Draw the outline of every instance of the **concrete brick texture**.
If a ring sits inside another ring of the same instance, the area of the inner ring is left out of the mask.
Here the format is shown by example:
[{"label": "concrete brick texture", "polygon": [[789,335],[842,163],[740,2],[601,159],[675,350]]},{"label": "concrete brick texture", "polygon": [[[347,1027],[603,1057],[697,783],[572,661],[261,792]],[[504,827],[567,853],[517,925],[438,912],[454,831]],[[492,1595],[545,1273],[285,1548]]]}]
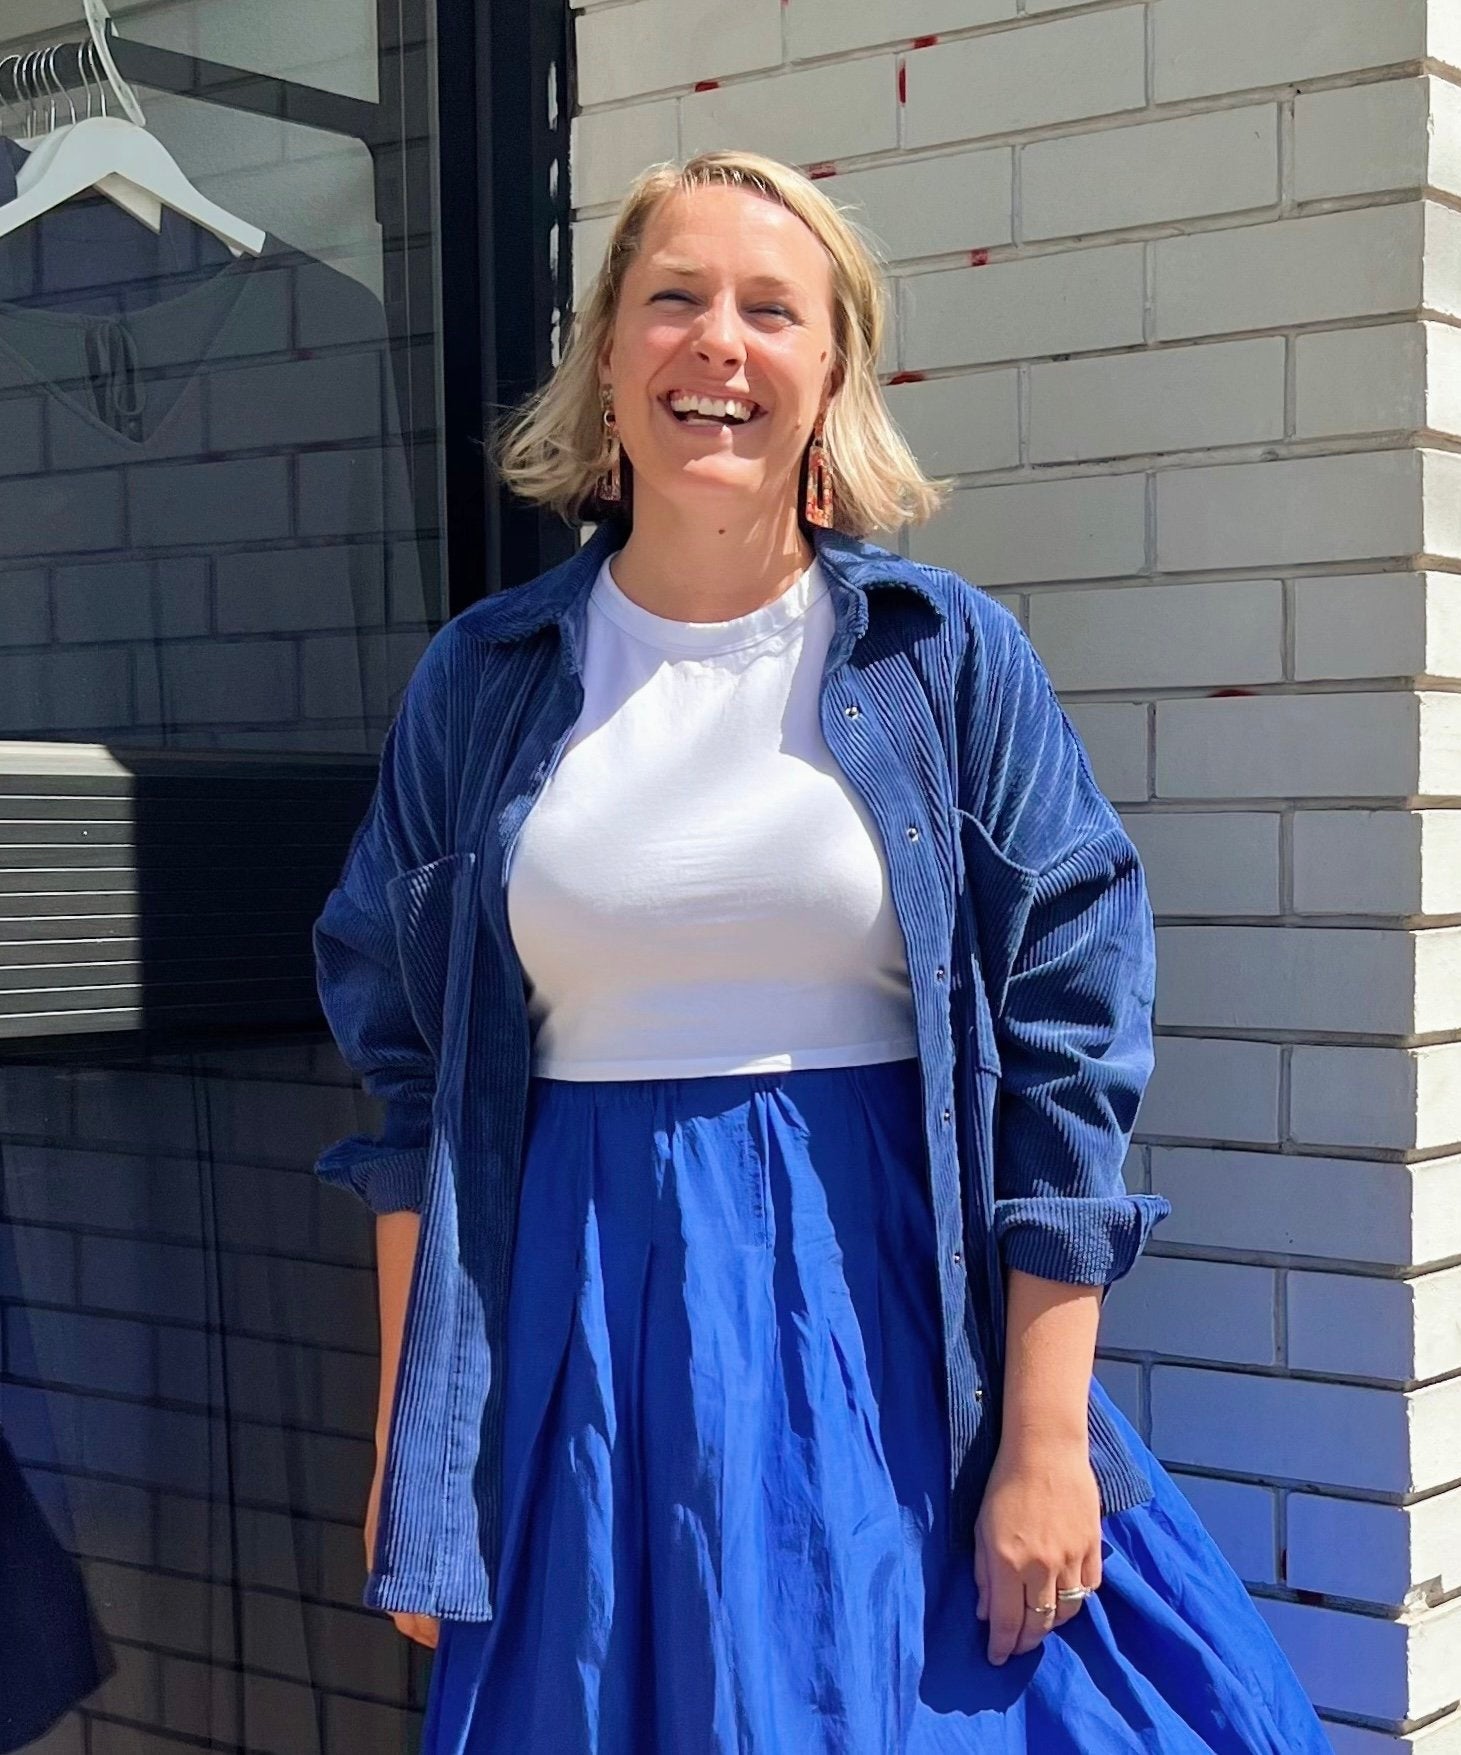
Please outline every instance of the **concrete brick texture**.
[{"label": "concrete brick texture", "polygon": [[759,4],[669,44],[645,42],[665,0],[585,8],[578,48],[593,55],[571,172],[578,235],[594,258],[636,160],[715,141],[776,152],[815,172],[882,245],[896,296],[889,405],[917,453],[956,490],[938,519],[904,538],[906,553],[953,568],[1007,602],[1028,629],[1143,859],[1160,933],[1156,1068],[1137,1122],[1137,1171],[1174,1200],[1174,1215],[1103,1315],[1100,1374],[1174,1469],[1310,1684],[1342,1755],[1461,1752],[1461,1703],[1435,1681],[1456,1649],[1443,1599],[1458,1588],[1453,1448],[1461,1434],[1461,1201],[1461,811],[1461,460],[1461,0],[1117,0],[1086,6],[1063,0],[785,0],[779,46]]}]

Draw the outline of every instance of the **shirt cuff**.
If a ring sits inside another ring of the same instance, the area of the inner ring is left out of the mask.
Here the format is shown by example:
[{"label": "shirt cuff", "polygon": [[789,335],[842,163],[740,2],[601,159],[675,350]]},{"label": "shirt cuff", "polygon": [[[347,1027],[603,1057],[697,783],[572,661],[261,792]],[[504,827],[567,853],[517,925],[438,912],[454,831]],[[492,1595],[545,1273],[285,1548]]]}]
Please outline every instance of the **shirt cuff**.
[{"label": "shirt cuff", "polygon": [[1071,1284],[1107,1286],[1125,1275],[1136,1262],[1154,1226],[1171,1213],[1170,1201],[1156,1195],[1126,1195],[1107,1198],[1040,1196],[996,1200],[993,1213],[994,1229],[1003,1263],[1037,1277]]},{"label": "shirt cuff", "polygon": [[420,1211],[424,1202],[428,1148],[424,1146],[383,1148],[379,1141],[359,1134],[340,1141],[322,1153],[314,1166],[321,1179],[346,1188],[357,1195],[373,1212]]}]

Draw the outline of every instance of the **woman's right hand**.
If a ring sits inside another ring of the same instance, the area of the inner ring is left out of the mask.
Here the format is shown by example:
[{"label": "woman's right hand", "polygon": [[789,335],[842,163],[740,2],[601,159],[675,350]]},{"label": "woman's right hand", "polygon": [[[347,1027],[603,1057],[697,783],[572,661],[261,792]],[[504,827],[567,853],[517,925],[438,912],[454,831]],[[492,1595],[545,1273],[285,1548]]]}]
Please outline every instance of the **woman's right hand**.
[{"label": "woman's right hand", "polygon": [[[364,1522],[364,1542],[367,1573],[372,1568],[379,1514],[384,1468],[385,1451],[383,1445],[378,1445],[376,1466],[373,1475]],[[399,1632],[416,1643],[433,1649],[438,1645],[439,1625],[437,1618],[422,1614],[387,1611]]]}]

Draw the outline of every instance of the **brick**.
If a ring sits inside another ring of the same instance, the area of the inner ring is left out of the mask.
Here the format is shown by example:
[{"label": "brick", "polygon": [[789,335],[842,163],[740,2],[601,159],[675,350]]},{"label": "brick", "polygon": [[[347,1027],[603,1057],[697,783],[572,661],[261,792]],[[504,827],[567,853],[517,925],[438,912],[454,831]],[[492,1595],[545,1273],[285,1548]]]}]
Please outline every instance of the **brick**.
[{"label": "brick", "polygon": [[329,1695],[325,1700],[326,1746],[343,1750],[399,1750],[418,1747],[423,1715],[377,1702],[361,1700],[339,1695]]},{"label": "brick", "polygon": [[211,1309],[208,1262],[202,1250],[132,1239],[83,1236],[79,1239],[81,1301],[95,1308],[153,1318],[168,1318],[199,1323],[208,1322]]},{"label": "brick", "polygon": [[1076,18],[1035,23],[1018,29],[930,48],[908,56],[905,143],[913,147],[1016,131],[1139,108],[1145,104],[1145,8],[1131,5]]},{"label": "brick", "polygon": [[[181,1732],[253,1748],[275,1750],[307,1749],[318,1746],[318,1711],[314,1689],[298,1683],[164,1655],[161,1661],[163,1720],[170,1732]],[[369,1743],[353,1743],[341,1747],[370,1748]]]},{"label": "brick", "polygon": [[1461,335],[1452,324],[1428,323],[1421,326],[1424,343],[1425,404],[1422,424],[1431,431],[1454,437],[1461,433]]},{"label": "brick", "polygon": [[[200,559],[172,561],[167,591],[159,590],[153,566],[145,562],[95,564],[56,568],[53,577],[53,604],[57,638],[63,643],[85,645],[114,640],[150,641],[154,639],[206,634],[210,631],[208,604],[208,563]],[[257,579],[257,557],[252,560]],[[6,645],[21,643],[7,639]]]},{"label": "brick", "polygon": [[1255,442],[1284,435],[1284,343],[1275,338],[1038,364],[1030,371],[1030,455],[1033,462],[1082,461]]},{"label": "brick", "polygon": [[610,111],[575,115],[571,124],[570,169],[572,200],[576,209],[619,200],[636,176],[650,164],[676,158],[679,144],[678,105],[673,99],[635,105],[621,105]]},{"label": "brick", "polygon": [[923,468],[935,475],[962,474],[1016,467],[1020,460],[1019,392],[1017,371],[1001,369],[889,386],[886,395],[888,407]]},{"label": "brick", "polygon": [[575,297],[581,307],[593,279],[601,266],[613,228],[613,215],[597,219],[575,221],[572,227],[572,266]]},{"label": "brick", "polygon": [[136,723],[130,657],[125,648],[19,653],[0,653],[0,737],[27,738],[58,732],[69,740],[86,732],[100,737],[110,732],[132,729]]},{"label": "brick", "polygon": [[1427,544],[1421,461],[1413,451],[1380,451],[1290,460],[1172,469],[1157,475],[1157,559],[1163,571],[1187,571],[1214,568],[1256,568],[1410,555]]},{"label": "brick", "polygon": [[1453,810],[1420,811],[1422,872],[1420,912],[1430,915],[1449,915],[1461,913],[1461,811]]},{"label": "brick", "polygon": [[[152,1332],[147,1325],[54,1310],[11,1310],[5,1326],[5,1368],[9,1375],[78,1388],[98,1390],[122,1396],[146,1397],[156,1393]],[[50,1288],[40,1286],[37,1290],[49,1295]]]},{"label": "brick", "polygon": [[6,647],[12,649],[22,646],[47,643],[51,637],[51,610],[46,572],[40,569],[0,570],[0,590],[7,605],[6,624]]},{"label": "brick", "polygon": [[852,216],[875,235],[892,261],[1010,243],[1013,233],[1011,148],[955,153],[844,173],[822,182],[823,192],[840,205],[854,207]]},{"label": "brick", "polygon": [[1117,801],[1144,800],[1149,796],[1146,708],[1139,704],[1117,703],[1066,703],[1067,714],[1085,746],[1098,784],[1110,799]]},{"label": "brick", "polygon": [[1333,693],[1291,696],[1235,697],[1158,702],[1156,712],[1156,794],[1161,798],[1376,797],[1409,795],[1419,787],[1417,698],[1403,693]]},{"label": "brick", "polygon": [[1281,819],[1276,812],[1243,813],[1234,811],[1188,812],[1160,811],[1129,814],[1124,823],[1140,855],[1153,908],[1157,915],[1272,915],[1280,912],[1279,861]]},{"label": "brick", "polygon": [[[1152,1146],[1152,1186],[1171,1200],[1173,1211],[1159,1231],[1163,1247],[1187,1245],[1261,1255],[1288,1255],[1406,1267],[1447,1238],[1433,1230],[1428,1238],[1420,1232],[1432,1186],[1444,1194],[1450,1172],[1442,1161],[1413,1165],[1283,1152]],[[1452,1220],[1451,1233],[1461,1239],[1461,1213]]]},{"label": "brick", "polygon": [[[131,472],[128,487],[129,544],[144,548],[195,545],[210,547],[223,543],[285,537],[291,533],[291,497],[289,459],[285,455],[203,462],[183,461],[149,465]],[[348,467],[344,461],[356,453],[302,454],[300,472],[331,476]],[[359,518],[358,505],[349,500],[350,510]]]},{"label": "brick", "polygon": [[[43,1738],[25,1745],[27,1755],[87,1755],[88,1748],[86,1722],[79,1711],[73,1711],[64,1716]],[[97,1755],[107,1755],[101,1742],[93,1742],[88,1746]]]},{"label": "brick", "polygon": [[1194,1358],[1238,1364],[1269,1365],[1277,1362],[1275,1274],[1266,1268],[1147,1254],[1110,1293],[1102,1310],[1101,1333],[1103,1345],[1129,1351],[1158,1352],[1169,1358]]},{"label": "brick", "polygon": [[1155,1045],[1155,1067],[1139,1110],[1137,1129],[1143,1137],[1218,1140],[1236,1143],[1271,1144],[1279,1140],[1280,1049],[1272,1044],[1234,1040],[1158,1035]]},{"label": "brick", "polygon": [[899,284],[901,360],[905,368],[930,369],[1137,345],[1142,342],[1143,276],[1141,245],[1125,244],[910,276]]},{"label": "brick", "polygon": [[1293,581],[1295,677],[1301,680],[1331,679],[1453,677],[1461,672],[1461,637],[1457,637],[1461,599],[1453,575],[1394,572],[1310,577]]},{"label": "brick", "polygon": [[1438,1596],[1461,1590],[1461,1491],[1461,1487],[1406,1506],[1375,1504],[1314,1494],[1292,1494],[1287,1503],[1287,1581],[1292,1587],[1400,1608],[1416,1591]]},{"label": "brick", "polygon": [[905,42],[914,37],[969,28],[1014,18],[1017,9],[1015,0],[788,0],[786,15],[787,50],[792,59],[819,57],[857,48]]},{"label": "brick", "polygon": [[1422,469],[1424,530],[1422,545],[1429,554],[1449,558],[1461,558],[1461,457],[1443,451],[1426,450],[1418,453]]},{"label": "brick", "polygon": [[1084,234],[1266,207],[1278,201],[1278,109],[1268,104],[1033,142],[1021,148],[1023,233],[1029,239]]},{"label": "brick", "polygon": [[46,1227],[16,1224],[7,1219],[4,1225],[5,1249],[0,1252],[0,1296],[18,1300],[35,1297],[37,1287],[44,1287],[49,1301],[73,1303],[76,1293],[75,1239],[66,1232]]},{"label": "brick", "polygon": [[1422,908],[1422,824],[1428,820],[1448,817],[1450,813],[1338,812],[1334,813],[1305,813],[1296,820],[1296,895],[1302,898],[1300,905],[1313,911],[1416,913]]},{"label": "brick", "polygon": [[1293,827],[1293,879],[1295,908],[1304,913],[1408,915],[1422,911],[1422,827],[1424,816],[1441,813],[1345,810],[1341,811],[1301,811],[1295,815]]},{"label": "brick", "polygon": [[1275,1495],[1268,1488],[1185,1473],[1177,1478],[1177,1484],[1230,1564],[1246,1583],[1277,1583],[1277,1557]]},{"label": "brick", "polygon": [[1435,1151],[1461,1142],[1461,1044],[1445,1043],[1415,1049],[1301,1046],[1293,1050],[1291,1104],[1294,1137],[1318,1143]]},{"label": "brick", "polygon": [[1098,1357],[1095,1367],[1095,1376],[1120,1411],[1138,1432],[1142,1431],[1144,1424],[1141,1389],[1142,1367],[1136,1363]]},{"label": "brick", "polygon": [[1038,592],[1030,600],[1030,633],[1060,690],[1213,686],[1279,681],[1283,673],[1283,588],[1277,579],[1190,585],[1141,585],[1116,589]]},{"label": "brick", "polygon": [[1290,84],[1299,80],[1386,66],[1415,59],[1425,52],[1426,7],[1423,0],[1394,0],[1380,8],[1365,0],[1228,0],[1218,9],[1201,0],[1165,0],[1155,15],[1155,98],[1161,104],[1195,96]]},{"label": "brick", "polygon": [[1295,341],[1295,434],[1301,438],[1397,431],[1407,433],[1426,424],[1426,344],[1424,327],[1414,322],[1299,335]]},{"label": "brick", "polygon": [[1390,930],[1178,925],[1159,928],[1156,1016],[1159,1024],[1308,1032],[1342,1027],[1348,1031],[1405,1034],[1418,1027],[1417,970],[1423,956],[1420,936],[1397,929]]},{"label": "brick", "polygon": [[170,721],[180,720],[195,724],[232,724],[296,719],[299,715],[297,664],[294,646],[284,640],[170,643],[158,648],[158,672],[164,713]]},{"label": "brick", "polygon": [[732,9],[711,0],[634,0],[634,4],[581,15],[577,23],[578,98],[584,107],[617,102],[637,94],[690,85],[694,82],[775,67],[782,59],[780,0],[743,0]]},{"label": "brick", "polygon": [[976,487],[954,493],[936,521],[912,534],[911,549],[916,559],[950,567],[981,586],[995,587],[1049,580],[1129,576],[1145,567],[1145,480],[1140,474]]},{"label": "brick", "polygon": [[1271,1600],[1259,1602],[1260,1612],[1278,1638],[1311,1699],[1320,1707],[1382,1720],[1421,1718],[1454,1704],[1457,1676],[1461,1671],[1461,1604],[1451,1604],[1416,1621],[1399,1621],[1308,1605]]},{"label": "brick", "polygon": [[351,635],[366,627],[378,627],[385,618],[385,554],[379,542],[339,542],[310,548],[278,549],[266,556],[251,550],[243,555],[219,555],[214,564],[219,577],[214,590],[219,634],[278,634],[322,628],[348,628]]},{"label": "brick", "polygon": [[1397,190],[1422,189],[1427,182],[1429,83],[1425,78],[1407,78],[1297,95],[1294,108],[1294,195],[1300,201]]},{"label": "brick", "polygon": [[[1420,202],[1229,228],[1161,239],[1151,245],[1155,286],[1155,337],[1162,340],[1416,311],[1422,300],[1425,223]],[[1436,274],[1447,279],[1444,256],[1438,256]]]},{"label": "brick", "polygon": [[1461,1027],[1461,926],[1425,930],[1414,935],[1415,1034],[1451,1033]]},{"label": "brick", "polygon": [[874,57],[800,70],[748,83],[693,93],[681,100],[681,151],[687,155],[715,148],[748,147],[800,166],[848,156],[893,149],[898,144],[897,83],[892,57]]},{"label": "brick", "polygon": [[1454,1447],[1461,1422],[1461,1381],[1405,1392],[1157,1363],[1151,1373],[1153,1448],[1164,1462],[1253,1475],[1304,1484],[1408,1494],[1440,1486],[1454,1477]]},{"label": "brick", "polygon": [[1288,1363],[1296,1369],[1337,1376],[1365,1377],[1400,1383],[1429,1380],[1461,1368],[1461,1269],[1451,1268],[1404,1281],[1330,1273],[1290,1273],[1286,1278],[1288,1322]]},{"label": "brick", "polygon": [[1461,216],[1447,206],[1435,202],[1426,204],[1424,212],[1423,263],[1424,302],[1429,311],[1451,317],[1461,316]]},{"label": "brick", "polygon": [[1461,193],[1461,91],[1448,80],[1432,77],[1426,82],[1429,104],[1429,158],[1427,176],[1430,186],[1451,194]]},{"label": "brick", "polygon": [[1411,1734],[1396,1736],[1385,1730],[1377,1730],[1328,1720],[1325,1727],[1332,1744],[1334,1755],[1461,1755],[1461,1712],[1453,1712]]}]

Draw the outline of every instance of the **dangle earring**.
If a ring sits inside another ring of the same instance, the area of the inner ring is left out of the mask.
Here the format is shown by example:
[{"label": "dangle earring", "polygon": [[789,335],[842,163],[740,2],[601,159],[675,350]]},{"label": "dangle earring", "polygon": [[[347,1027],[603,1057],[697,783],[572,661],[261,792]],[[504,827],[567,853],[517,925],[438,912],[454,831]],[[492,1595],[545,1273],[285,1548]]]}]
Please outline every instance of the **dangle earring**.
[{"label": "dangle earring", "polygon": [[834,516],[834,493],[831,467],[825,445],[824,416],[819,416],[813,431],[806,458],[806,483],[804,514],[807,524],[821,528],[832,528]]},{"label": "dangle earring", "polygon": [[613,406],[613,392],[611,386],[603,385],[600,389],[603,425],[607,439],[608,457],[607,465],[597,481],[596,490],[598,499],[603,503],[618,504],[622,499],[621,452]]}]

